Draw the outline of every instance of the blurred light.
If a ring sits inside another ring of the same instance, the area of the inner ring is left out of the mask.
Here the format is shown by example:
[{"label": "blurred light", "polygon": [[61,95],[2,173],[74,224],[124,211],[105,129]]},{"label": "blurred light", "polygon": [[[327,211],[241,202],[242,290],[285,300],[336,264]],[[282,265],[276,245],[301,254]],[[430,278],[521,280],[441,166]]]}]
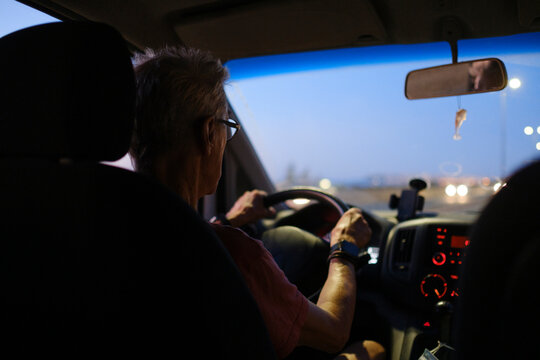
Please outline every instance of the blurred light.
[{"label": "blurred light", "polygon": [[462,184],[458,186],[456,190],[458,195],[462,197],[467,195],[468,193],[468,187],[466,185]]},{"label": "blurred light", "polygon": [[299,198],[298,199],[294,199],[293,202],[294,204],[299,205],[305,205],[309,203],[310,201],[309,199]]},{"label": "blurred light", "polygon": [[526,126],[524,129],[524,133],[527,135],[532,135],[534,133],[534,129],[530,126]]},{"label": "blurred light", "polygon": [[502,184],[500,183],[502,182],[498,182],[496,183],[495,183],[493,187],[493,191],[496,192],[500,189]]},{"label": "blurred light", "polygon": [[537,133],[540,134],[540,126],[538,126],[537,129]]},{"label": "blurred light", "polygon": [[521,85],[521,81],[517,78],[513,78],[509,80],[509,85],[512,89],[516,89],[520,87]]},{"label": "blurred light", "polygon": [[125,156],[118,160],[113,162],[101,162],[104,164],[116,167],[122,168],[127,170],[134,171],[133,163],[132,162],[131,157],[128,152]]},{"label": "blurred light", "polygon": [[377,247],[369,247],[368,246],[367,251],[371,257],[371,259],[367,262],[371,264],[375,264],[378,262],[379,254],[379,248]]},{"label": "blurred light", "polygon": [[454,185],[450,184],[445,187],[445,191],[446,195],[452,197],[456,195],[457,191],[456,187]]},{"label": "blurred light", "polygon": [[324,190],[327,190],[331,188],[332,184],[330,180],[326,178],[322,178],[319,183],[319,187]]},{"label": "blurred light", "polygon": [[536,145],[536,149],[540,151],[540,142],[537,142]]},{"label": "blurred light", "polygon": [[484,186],[488,186],[490,185],[490,181],[489,177],[483,177],[481,180],[482,185]]}]

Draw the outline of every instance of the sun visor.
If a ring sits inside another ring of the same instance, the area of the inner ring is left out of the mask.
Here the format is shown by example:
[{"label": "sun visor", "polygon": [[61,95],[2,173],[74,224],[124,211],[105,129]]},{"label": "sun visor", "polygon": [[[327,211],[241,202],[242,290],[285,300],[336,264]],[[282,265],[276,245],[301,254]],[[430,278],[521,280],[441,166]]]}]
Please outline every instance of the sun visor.
[{"label": "sun visor", "polygon": [[342,7],[334,0],[317,0],[319,1],[273,2],[265,2],[235,7],[227,11],[205,12],[200,14],[180,11],[170,16],[177,34],[185,44],[195,47],[211,49],[216,56],[226,60],[235,58],[304,51],[378,44],[385,42],[386,32],[378,15],[368,1],[345,1]]}]

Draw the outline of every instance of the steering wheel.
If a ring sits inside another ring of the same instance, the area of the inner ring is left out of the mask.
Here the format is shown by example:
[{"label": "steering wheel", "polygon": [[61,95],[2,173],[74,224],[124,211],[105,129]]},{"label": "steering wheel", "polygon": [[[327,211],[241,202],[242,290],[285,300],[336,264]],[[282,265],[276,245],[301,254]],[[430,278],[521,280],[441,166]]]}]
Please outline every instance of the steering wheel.
[{"label": "steering wheel", "polygon": [[291,199],[305,199],[316,200],[317,203],[299,210],[292,215],[279,219],[274,226],[292,225],[308,231],[317,236],[324,237],[328,234],[338,220],[350,207],[340,199],[330,194],[324,192],[318,189],[308,188],[296,188],[275,193],[266,197],[263,204],[267,207],[272,206]]},{"label": "steering wheel", "polygon": [[[291,226],[279,226],[266,231],[262,234],[261,239],[266,247],[272,254],[276,262],[284,272],[290,281],[297,286],[304,295],[309,296],[319,290],[327,275],[327,259],[329,251],[329,243],[318,236],[301,228],[292,221]],[[329,208],[338,215],[338,220],[350,207],[335,196],[318,190],[307,188],[300,188],[278,192],[267,196],[264,200],[264,206],[269,207],[288,200],[301,198],[315,200]]]},{"label": "steering wheel", "polygon": [[334,208],[339,214],[341,217],[350,207],[341,200],[330,194],[318,190],[306,188],[299,188],[297,189],[292,189],[278,192],[267,196],[264,200],[264,206],[269,207],[287,200],[302,198],[317,200]]},{"label": "steering wheel", "polygon": [[[347,204],[337,197],[319,190],[310,188],[298,188],[278,192],[267,196],[264,200],[264,205],[270,207],[290,199],[308,199],[317,200],[318,204],[306,207],[289,216],[278,220],[274,226],[261,232],[261,239],[289,280],[307,297],[314,299],[326,279],[328,267],[327,262],[330,246],[328,242],[320,237],[328,233],[339,219],[349,208]],[[372,236],[367,246],[379,247],[394,224],[387,220],[368,211],[362,210],[362,214],[372,230]],[[327,223],[313,231],[312,227],[303,225],[312,225],[301,220],[313,216],[314,223]],[[325,207],[323,211],[318,205]],[[331,213],[329,217],[328,209]],[[300,216],[295,218],[301,212]]]}]

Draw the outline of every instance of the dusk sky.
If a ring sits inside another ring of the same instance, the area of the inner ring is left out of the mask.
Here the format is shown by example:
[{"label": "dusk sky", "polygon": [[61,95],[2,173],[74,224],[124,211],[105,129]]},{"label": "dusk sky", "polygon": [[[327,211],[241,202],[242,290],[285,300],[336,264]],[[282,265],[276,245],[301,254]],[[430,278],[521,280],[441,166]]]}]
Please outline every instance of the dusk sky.
[{"label": "dusk sky", "polygon": [[[506,63],[509,79],[520,78],[521,86],[516,89],[508,87],[500,92],[426,100],[407,100],[404,95],[404,82],[408,71],[452,62],[448,43],[422,45],[362,48],[240,60],[228,63],[233,78],[227,91],[235,109],[275,182],[284,178],[288,164],[294,164],[301,171],[308,171],[315,177],[327,177],[340,182],[352,182],[363,177],[378,174],[396,175],[401,174],[443,176],[448,175],[501,177],[540,154],[535,145],[540,141],[540,65],[540,33],[484,41],[463,41],[459,43],[459,61],[485,57],[499,57]],[[453,140],[455,115],[459,100],[469,114],[461,129],[462,140]],[[535,130],[528,136],[523,131],[528,125]]]}]

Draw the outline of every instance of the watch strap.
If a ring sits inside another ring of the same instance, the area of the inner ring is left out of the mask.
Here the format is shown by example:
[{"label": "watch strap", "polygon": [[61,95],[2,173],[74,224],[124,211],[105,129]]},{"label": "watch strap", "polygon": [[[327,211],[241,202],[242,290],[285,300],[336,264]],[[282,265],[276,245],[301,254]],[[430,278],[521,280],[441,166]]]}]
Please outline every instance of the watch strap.
[{"label": "watch strap", "polygon": [[328,258],[328,262],[333,259],[336,258],[342,259],[351,263],[355,266],[355,270],[367,265],[371,257],[367,251],[362,251],[354,244],[350,242],[343,240],[339,240],[335,245],[330,248],[330,254]]},{"label": "watch strap", "polygon": [[330,252],[331,253],[335,251],[344,251],[351,255],[352,256],[357,256],[360,252],[360,248],[359,248],[354,244],[348,241],[344,240],[339,240],[338,242],[331,247]]}]

